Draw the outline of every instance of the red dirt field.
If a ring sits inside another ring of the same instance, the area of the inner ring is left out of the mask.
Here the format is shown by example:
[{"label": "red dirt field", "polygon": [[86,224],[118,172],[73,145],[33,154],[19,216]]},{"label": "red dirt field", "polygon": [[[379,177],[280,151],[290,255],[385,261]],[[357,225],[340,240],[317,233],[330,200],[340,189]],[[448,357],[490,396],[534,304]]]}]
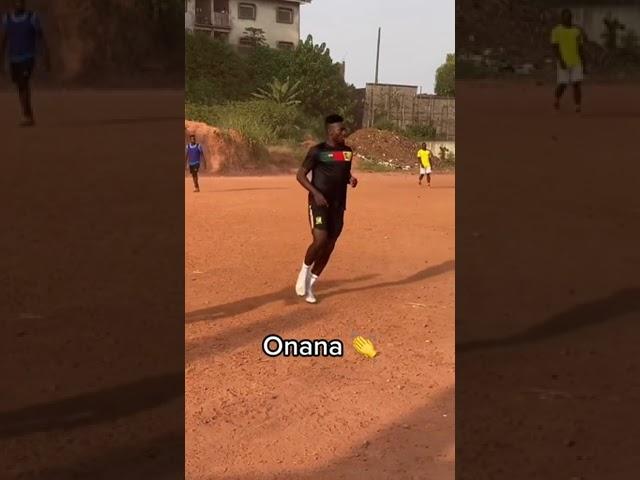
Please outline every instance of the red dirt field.
[{"label": "red dirt field", "polygon": [[0,476],[2,480],[130,479],[177,479],[182,475],[182,353],[180,346],[183,328],[180,279],[170,285],[166,279],[181,273],[182,257],[168,258],[167,250],[181,251],[181,242],[173,243],[169,232],[181,229],[182,201],[160,207],[157,198],[182,198],[182,134],[184,94],[180,91],[85,91],[36,89],[33,97],[38,126],[28,129],[19,128],[18,101],[13,91],[0,92],[0,130],[2,137],[0,188],[0,216],[3,230],[0,236],[0,379]]},{"label": "red dirt field", "polygon": [[456,252],[458,257],[456,295],[457,446],[458,480],[494,480],[563,479],[588,480],[637,478],[639,469],[637,412],[640,393],[637,335],[640,289],[638,235],[640,165],[636,146],[640,122],[637,86],[619,84],[601,85],[585,84],[583,114],[575,115],[569,94],[559,115],[552,109],[554,85],[539,86],[523,83],[458,82],[456,90],[458,155],[464,162],[457,172]]},{"label": "red dirt field", "polygon": [[[310,237],[306,212],[306,195],[292,176],[230,178],[206,177],[201,180],[201,193],[192,193],[191,178],[185,179],[186,225],[186,478],[190,480],[265,480],[412,479],[451,480],[454,474],[454,175],[434,175],[432,190],[417,187],[416,177],[402,174],[359,174],[360,186],[351,191],[344,231],[333,257],[317,285],[318,305],[308,305],[294,295],[294,282]],[[345,344],[344,358],[268,358],[261,350],[262,339],[271,332],[286,338],[340,338]],[[381,355],[371,361],[357,355],[350,342],[358,334],[372,339]]]}]

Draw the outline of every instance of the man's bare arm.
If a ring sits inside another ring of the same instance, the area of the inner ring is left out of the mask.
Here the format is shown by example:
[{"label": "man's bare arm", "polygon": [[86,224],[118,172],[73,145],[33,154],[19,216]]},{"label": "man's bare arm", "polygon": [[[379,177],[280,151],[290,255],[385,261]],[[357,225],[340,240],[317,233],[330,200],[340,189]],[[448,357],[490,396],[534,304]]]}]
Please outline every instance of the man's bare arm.
[{"label": "man's bare arm", "polygon": [[322,193],[314,187],[307,177],[308,173],[312,169],[303,165],[298,169],[296,176],[297,181],[309,192],[313,195],[316,203],[320,206],[328,206],[328,202]]},{"label": "man's bare arm", "polygon": [[566,69],[567,67],[565,62],[562,56],[559,44],[555,43],[554,43],[552,47],[553,47],[554,55],[556,58],[562,69]]},{"label": "man's bare arm", "polygon": [[302,165],[298,170],[296,176],[297,181],[303,186],[306,190],[314,195],[320,193],[313,185],[309,180],[307,176],[311,169]]}]

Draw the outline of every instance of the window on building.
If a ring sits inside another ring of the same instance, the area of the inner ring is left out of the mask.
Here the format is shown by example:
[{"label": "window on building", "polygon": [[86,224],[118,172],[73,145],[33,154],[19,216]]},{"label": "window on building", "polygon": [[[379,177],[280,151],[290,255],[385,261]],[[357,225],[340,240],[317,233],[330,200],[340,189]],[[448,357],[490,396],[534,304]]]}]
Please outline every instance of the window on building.
[{"label": "window on building", "polygon": [[277,23],[293,24],[294,16],[293,9],[290,8],[278,7],[277,12],[277,17],[276,19]]},{"label": "window on building", "polygon": [[257,9],[255,4],[245,3],[240,3],[238,7],[238,18],[244,20],[256,20],[256,11]]},{"label": "window on building", "polygon": [[288,50],[293,50],[294,48],[294,42],[280,41],[278,43],[277,41],[277,46],[279,49]]},{"label": "window on building", "polygon": [[211,25],[212,21],[211,16],[211,2],[204,0],[196,0],[195,11],[195,23],[202,26],[207,26]]}]

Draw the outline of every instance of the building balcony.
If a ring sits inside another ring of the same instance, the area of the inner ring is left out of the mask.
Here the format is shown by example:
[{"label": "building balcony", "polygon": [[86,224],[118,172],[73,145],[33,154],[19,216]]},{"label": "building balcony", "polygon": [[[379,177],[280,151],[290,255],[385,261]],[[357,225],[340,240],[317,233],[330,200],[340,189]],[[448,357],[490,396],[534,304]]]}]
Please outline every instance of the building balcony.
[{"label": "building balcony", "polygon": [[210,30],[214,29],[231,30],[231,19],[229,13],[213,12],[213,14],[206,12],[197,12],[195,19],[195,27],[197,28]]},{"label": "building balcony", "polygon": [[230,14],[226,13],[214,12],[213,17],[213,24],[214,28],[227,29],[231,29],[231,19]]}]

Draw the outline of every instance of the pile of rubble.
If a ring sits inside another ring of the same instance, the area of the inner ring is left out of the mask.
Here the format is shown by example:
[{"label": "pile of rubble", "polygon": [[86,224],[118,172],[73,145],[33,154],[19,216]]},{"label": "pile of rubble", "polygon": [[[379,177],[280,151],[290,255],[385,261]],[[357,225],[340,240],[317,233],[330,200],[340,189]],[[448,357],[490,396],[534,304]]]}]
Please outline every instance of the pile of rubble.
[{"label": "pile of rubble", "polygon": [[[397,133],[391,131],[368,128],[359,130],[355,132],[347,138],[347,144],[352,147],[355,153],[355,164],[356,168],[361,160],[372,163],[392,169],[405,170],[409,170],[416,167],[418,161],[416,157],[417,150],[420,148],[420,143],[411,140]],[[433,168],[439,168],[439,160],[435,158]],[[432,152],[437,156],[440,152]]]}]

